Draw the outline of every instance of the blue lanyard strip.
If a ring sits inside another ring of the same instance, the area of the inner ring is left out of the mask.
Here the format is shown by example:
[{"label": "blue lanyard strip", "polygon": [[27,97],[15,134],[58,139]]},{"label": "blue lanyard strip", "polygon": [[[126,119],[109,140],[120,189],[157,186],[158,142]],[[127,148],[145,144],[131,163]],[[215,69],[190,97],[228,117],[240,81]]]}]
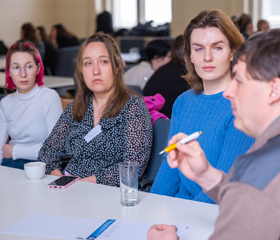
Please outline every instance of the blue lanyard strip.
[{"label": "blue lanyard strip", "polygon": [[117,220],[114,219],[109,219],[106,221],[97,229],[88,237],[85,239],[95,239],[103,232],[111,225]]}]

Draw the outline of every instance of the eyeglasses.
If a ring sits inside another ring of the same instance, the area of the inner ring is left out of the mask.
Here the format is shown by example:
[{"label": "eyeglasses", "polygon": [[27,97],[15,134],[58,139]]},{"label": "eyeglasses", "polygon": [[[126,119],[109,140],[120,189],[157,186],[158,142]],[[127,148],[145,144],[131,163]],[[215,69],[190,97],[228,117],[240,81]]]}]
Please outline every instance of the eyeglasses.
[{"label": "eyeglasses", "polygon": [[13,65],[10,67],[10,71],[11,71],[13,75],[19,75],[21,72],[22,68],[23,68],[26,74],[29,75],[35,73],[37,69],[38,65],[32,64],[28,64],[26,65],[22,67],[21,67],[17,65]]}]

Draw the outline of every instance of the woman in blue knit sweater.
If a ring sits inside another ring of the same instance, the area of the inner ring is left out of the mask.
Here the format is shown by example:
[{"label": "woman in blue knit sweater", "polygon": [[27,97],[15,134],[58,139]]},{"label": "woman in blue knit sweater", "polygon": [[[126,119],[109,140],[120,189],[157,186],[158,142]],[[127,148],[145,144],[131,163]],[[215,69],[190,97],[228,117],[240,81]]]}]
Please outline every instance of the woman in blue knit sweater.
[{"label": "woman in blue knit sweater", "polygon": [[[178,133],[183,132],[189,135],[197,131],[202,131],[202,135],[197,139],[205,153],[208,160],[213,166],[227,173],[236,157],[246,152],[249,147],[253,143],[253,139],[239,131],[233,126],[234,117],[231,110],[230,103],[227,99],[223,98],[222,94],[231,81],[231,63],[235,49],[236,49],[243,43],[244,39],[232,22],[229,17],[219,10],[207,10],[202,12],[189,23],[184,33],[185,44],[184,49],[184,55],[188,72],[185,77],[192,89],[180,95],[175,102],[173,106],[169,138]],[[188,179],[181,173],[179,169],[171,169],[168,164],[165,157],[151,190],[152,193],[171,196],[198,201],[212,203],[214,202],[202,191],[200,186]]]}]

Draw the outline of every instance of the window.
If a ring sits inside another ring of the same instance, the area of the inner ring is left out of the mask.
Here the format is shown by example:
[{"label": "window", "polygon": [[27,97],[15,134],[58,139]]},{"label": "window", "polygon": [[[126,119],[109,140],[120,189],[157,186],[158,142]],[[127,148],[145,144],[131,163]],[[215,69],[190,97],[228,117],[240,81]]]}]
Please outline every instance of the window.
[{"label": "window", "polygon": [[155,26],[161,25],[166,23],[170,23],[172,20],[172,1],[170,0],[145,0],[145,21],[147,22],[152,20],[153,21],[152,25]]},{"label": "window", "polygon": [[112,0],[113,6],[113,12],[112,10],[114,28],[131,28],[137,25],[140,19],[142,20],[141,23],[143,24],[150,21],[153,21],[152,25],[155,26],[161,25],[166,23],[170,23],[172,20],[172,0]]},{"label": "window", "polygon": [[138,20],[137,13],[137,0],[113,0],[113,27],[116,28],[131,28],[137,25],[137,18]]},{"label": "window", "polygon": [[273,28],[280,28],[280,4],[279,0],[263,0],[262,3],[262,19],[263,19],[267,20],[270,24],[270,27]]}]

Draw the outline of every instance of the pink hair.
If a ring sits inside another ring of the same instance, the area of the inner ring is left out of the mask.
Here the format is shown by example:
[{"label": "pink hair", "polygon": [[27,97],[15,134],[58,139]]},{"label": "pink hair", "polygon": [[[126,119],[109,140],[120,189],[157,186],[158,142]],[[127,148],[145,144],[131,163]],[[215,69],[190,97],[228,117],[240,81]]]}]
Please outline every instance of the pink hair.
[{"label": "pink hair", "polygon": [[17,42],[12,45],[9,49],[6,56],[6,65],[5,69],[6,77],[6,82],[5,87],[10,90],[12,90],[16,87],[12,79],[9,74],[10,60],[12,55],[17,52],[26,52],[32,55],[36,64],[39,64],[41,68],[39,73],[36,77],[36,83],[40,86],[44,85],[43,79],[44,69],[44,68],[40,54],[34,45],[30,42]]}]

